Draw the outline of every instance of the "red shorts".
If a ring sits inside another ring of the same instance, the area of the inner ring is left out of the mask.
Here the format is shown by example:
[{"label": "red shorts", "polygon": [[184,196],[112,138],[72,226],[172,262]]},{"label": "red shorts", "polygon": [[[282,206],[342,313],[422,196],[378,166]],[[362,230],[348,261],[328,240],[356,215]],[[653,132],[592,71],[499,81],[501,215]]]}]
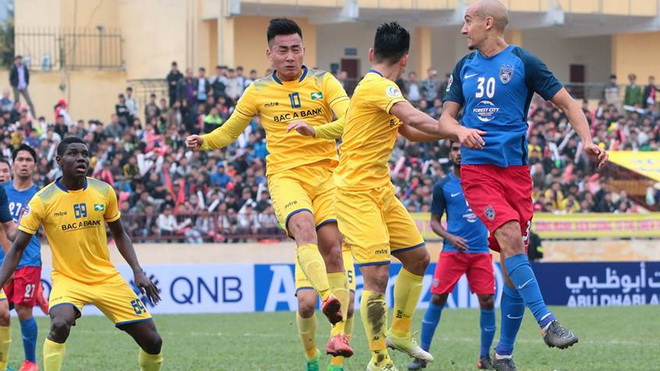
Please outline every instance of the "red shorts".
[{"label": "red shorts", "polygon": [[500,252],[500,248],[494,236],[494,232],[501,226],[510,221],[517,221],[520,225],[523,240],[526,250],[529,243],[529,233],[533,216],[532,181],[528,165],[514,166],[503,168],[493,165],[461,165],[461,181],[465,198],[474,212],[490,231],[489,244],[490,249]]},{"label": "red shorts", "polygon": [[41,267],[29,266],[19,268],[15,271],[13,279],[8,282],[3,288],[10,303],[17,305],[23,305],[32,307],[36,305],[37,298],[36,295],[37,289],[41,283]]},{"label": "red shorts", "polygon": [[452,292],[454,287],[464,273],[466,274],[469,285],[472,292],[478,294],[495,294],[495,283],[492,258],[491,253],[472,253],[442,252],[434,273],[434,278],[432,284],[431,293],[439,295]]}]

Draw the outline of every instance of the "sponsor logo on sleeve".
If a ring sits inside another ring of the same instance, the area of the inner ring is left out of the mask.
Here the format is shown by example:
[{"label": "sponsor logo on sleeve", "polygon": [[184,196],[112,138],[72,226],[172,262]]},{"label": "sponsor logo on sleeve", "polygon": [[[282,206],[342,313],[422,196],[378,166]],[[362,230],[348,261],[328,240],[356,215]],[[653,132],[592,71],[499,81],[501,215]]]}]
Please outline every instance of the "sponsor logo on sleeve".
[{"label": "sponsor logo on sleeve", "polygon": [[402,96],[401,91],[397,88],[393,86],[389,86],[386,90],[386,92],[387,96],[392,97],[400,97]]}]

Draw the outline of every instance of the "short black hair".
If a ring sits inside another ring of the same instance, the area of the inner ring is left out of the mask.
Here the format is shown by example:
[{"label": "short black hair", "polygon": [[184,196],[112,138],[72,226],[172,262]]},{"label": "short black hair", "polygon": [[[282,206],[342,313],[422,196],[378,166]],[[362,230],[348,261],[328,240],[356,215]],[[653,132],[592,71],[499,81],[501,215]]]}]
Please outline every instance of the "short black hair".
[{"label": "short black hair", "polygon": [[5,163],[11,170],[11,166],[7,158],[3,157],[0,157],[0,163]]},{"label": "short black hair", "polygon": [[408,54],[410,46],[410,36],[409,32],[395,21],[384,23],[380,25],[376,32],[374,43],[374,58],[376,63],[387,63],[391,65],[399,62],[404,55]]},{"label": "short black hair", "polygon": [[85,141],[78,137],[72,137],[67,137],[62,140],[59,144],[57,148],[57,154],[58,156],[62,156],[66,151],[67,150],[69,145],[75,143],[80,143],[86,145],[88,144]]},{"label": "short black hair", "polygon": [[15,162],[17,156],[20,151],[25,151],[29,152],[35,163],[37,162],[37,155],[35,150],[30,146],[26,144],[22,144],[12,152],[12,161]]},{"label": "short black hair", "polygon": [[299,26],[295,21],[285,18],[275,18],[271,19],[267,30],[267,40],[269,44],[276,36],[281,35],[286,35],[297,34],[302,38],[303,37],[301,28]]}]

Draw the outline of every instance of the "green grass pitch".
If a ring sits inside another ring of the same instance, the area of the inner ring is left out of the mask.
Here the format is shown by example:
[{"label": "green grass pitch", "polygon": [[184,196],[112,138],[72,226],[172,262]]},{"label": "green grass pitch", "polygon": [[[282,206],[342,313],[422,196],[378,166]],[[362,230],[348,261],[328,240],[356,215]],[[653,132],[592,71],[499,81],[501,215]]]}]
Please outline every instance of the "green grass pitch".
[{"label": "green grass pitch", "polygon": [[[304,370],[304,365],[301,347],[297,337],[294,314],[290,312],[210,315],[159,315],[154,318],[164,341],[164,362],[162,370],[228,370]],[[515,357],[519,370],[564,370],[568,371],[593,370],[660,370],[660,306],[638,307],[564,308],[553,308],[559,319],[580,336],[580,343],[566,350],[549,349],[544,345],[531,315],[528,311],[518,339]],[[137,347],[127,335],[117,330],[105,317],[84,317],[78,321],[69,338],[63,370],[72,371],[109,370],[137,370]],[[431,351],[437,360],[426,370],[474,370],[479,346],[478,310],[444,310]],[[364,370],[369,358],[364,332],[358,315],[352,343],[356,353],[346,364],[346,370]],[[13,337],[9,364],[18,369],[23,358],[20,330],[17,319],[12,318]],[[40,365],[43,340],[48,331],[48,319],[39,318],[39,341],[37,353]],[[324,346],[329,330],[323,317],[317,316],[319,325],[318,338],[319,349]],[[393,357],[400,370],[404,370],[409,359],[401,353],[394,353]],[[414,330],[419,330],[423,311],[417,311]],[[496,319],[499,327],[499,309]],[[328,360],[324,359],[323,368]]]}]

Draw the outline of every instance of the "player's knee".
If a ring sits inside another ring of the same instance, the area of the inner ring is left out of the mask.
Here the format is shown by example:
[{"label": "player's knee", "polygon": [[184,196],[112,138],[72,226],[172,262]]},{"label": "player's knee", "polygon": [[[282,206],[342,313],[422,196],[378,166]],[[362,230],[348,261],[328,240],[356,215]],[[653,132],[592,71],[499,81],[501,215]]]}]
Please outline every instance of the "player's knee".
[{"label": "player's knee", "polygon": [[405,260],[404,265],[405,269],[411,273],[418,275],[424,275],[428,266],[430,262],[430,257],[427,250],[424,248],[418,248],[414,257]]},{"label": "player's knee", "polygon": [[32,307],[21,305],[17,305],[16,304],[15,309],[20,320],[23,321],[30,319],[33,315]]},{"label": "player's knee", "polygon": [[524,252],[524,245],[522,239],[522,235],[520,229],[520,227],[517,222],[512,221],[505,224],[501,227],[495,231],[495,235],[498,242],[503,253],[508,255],[512,255]]},{"label": "player's knee", "polygon": [[315,301],[303,300],[304,301],[299,301],[298,306],[298,311],[299,315],[303,318],[309,318],[313,316],[315,312],[316,303]]},{"label": "player's knee", "polygon": [[317,237],[315,227],[312,219],[308,218],[296,218],[295,220],[289,221],[288,227],[295,239],[298,245],[310,243],[317,243]]},{"label": "player's knee", "polygon": [[447,298],[447,296],[446,294],[442,295],[439,295],[433,294],[430,300],[432,304],[439,306],[444,306],[446,302]]},{"label": "player's knee", "polygon": [[479,298],[480,307],[483,309],[493,309],[494,307],[494,295],[480,295]]},{"label": "player's knee", "polygon": [[149,334],[143,342],[142,341],[144,351],[150,354],[156,354],[160,353],[162,346],[162,339],[156,330],[152,330]]},{"label": "player's knee", "polygon": [[371,280],[371,284],[377,288],[377,292],[384,292],[387,288],[387,286],[389,278],[389,271],[386,271],[386,273],[375,275],[373,276]]},{"label": "player's knee", "polygon": [[70,331],[71,325],[65,318],[59,317],[54,317],[51,321],[50,338],[56,340],[61,340],[57,342],[64,342],[68,336]]},{"label": "player's knee", "polygon": [[5,327],[9,326],[10,324],[10,314],[9,310],[4,310],[0,311],[0,326]]}]

